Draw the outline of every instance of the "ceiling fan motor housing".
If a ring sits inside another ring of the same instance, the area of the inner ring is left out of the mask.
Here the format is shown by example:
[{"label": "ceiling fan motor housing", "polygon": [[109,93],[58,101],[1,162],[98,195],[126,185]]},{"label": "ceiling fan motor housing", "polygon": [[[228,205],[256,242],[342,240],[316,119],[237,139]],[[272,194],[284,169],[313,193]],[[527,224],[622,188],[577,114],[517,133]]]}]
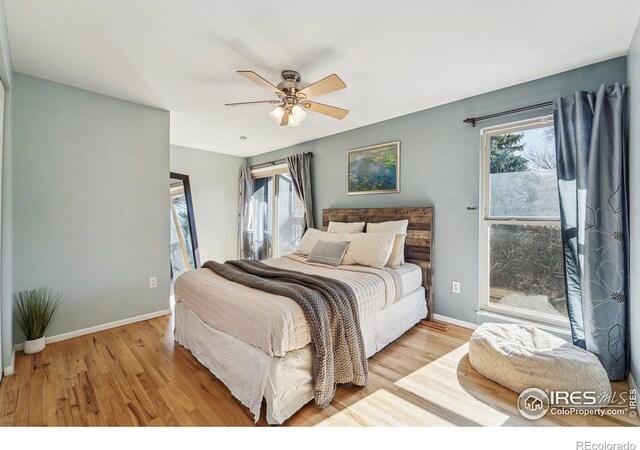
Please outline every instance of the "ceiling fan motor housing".
[{"label": "ceiling fan motor housing", "polygon": [[287,94],[287,96],[294,97],[297,91],[301,90],[301,86],[300,84],[301,78],[300,74],[296,71],[292,70],[283,70],[281,76],[283,81],[278,84],[277,88],[281,90]]}]

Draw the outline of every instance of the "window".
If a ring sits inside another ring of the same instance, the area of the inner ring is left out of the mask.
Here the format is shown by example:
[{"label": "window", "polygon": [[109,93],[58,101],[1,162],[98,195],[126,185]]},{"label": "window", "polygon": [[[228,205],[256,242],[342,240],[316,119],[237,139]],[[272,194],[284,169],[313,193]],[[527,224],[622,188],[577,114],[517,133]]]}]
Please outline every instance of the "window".
[{"label": "window", "polygon": [[555,140],[552,116],[482,130],[483,202],[481,228],[481,309],[559,325],[567,325],[567,315],[563,269],[563,252],[560,231],[559,208],[555,153]]},{"label": "window", "polygon": [[304,208],[294,190],[293,183],[286,164],[252,171],[252,175],[254,179],[254,193],[252,197],[250,209],[250,227],[247,239],[249,243],[252,258],[259,260],[282,256],[293,252],[297,246],[302,236]]}]

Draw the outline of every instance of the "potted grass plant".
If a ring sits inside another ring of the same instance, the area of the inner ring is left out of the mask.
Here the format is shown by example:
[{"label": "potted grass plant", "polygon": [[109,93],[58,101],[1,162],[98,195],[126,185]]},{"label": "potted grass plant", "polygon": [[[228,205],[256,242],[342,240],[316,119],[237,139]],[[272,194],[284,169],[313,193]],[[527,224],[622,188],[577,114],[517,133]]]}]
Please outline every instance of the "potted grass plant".
[{"label": "potted grass plant", "polygon": [[24,347],[24,354],[30,354],[38,353],[43,350],[45,346],[45,333],[55,312],[62,302],[63,298],[61,294],[48,289],[42,288],[18,292],[14,294],[14,299],[16,307],[16,322],[23,332],[26,339]]}]

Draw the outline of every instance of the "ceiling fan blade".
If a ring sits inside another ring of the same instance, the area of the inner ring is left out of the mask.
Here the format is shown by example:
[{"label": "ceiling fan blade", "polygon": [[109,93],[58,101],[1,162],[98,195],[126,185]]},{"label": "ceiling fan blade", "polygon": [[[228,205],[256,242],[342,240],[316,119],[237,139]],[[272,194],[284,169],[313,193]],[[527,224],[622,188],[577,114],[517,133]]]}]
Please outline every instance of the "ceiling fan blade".
[{"label": "ceiling fan blade", "polygon": [[278,93],[283,94],[283,92],[271,83],[256,73],[252,71],[237,71],[238,74],[255,83],[273,92],[274,93]]},{"label": "ceiling fan blade", "polygon": [[348,110],[332,106],[310,101],[303,102],[303,106],[308,109],[312,111],[332,117],[340,120],[344,118],[349,112]]},{"label": "ceiling fan blade", "polygon": [[306,87],[298,92],[301,98],[310,99],[346,88],[346,84],[335,74],[332,74]]},{"label": "ceiling fan blade", "polygon": [[290,112],[288,109],[285,109],[283,116],[280,123],[280,126],[286,126],[288,125]]},{"label": "ceiling fan blade", "polygon": [[278,100],[269,100],[267,101],[254,101],[244,102],[228,103],[224,105],[227,106],[242,106],[246,105],[263,104],[277,104],[281,102]]}]

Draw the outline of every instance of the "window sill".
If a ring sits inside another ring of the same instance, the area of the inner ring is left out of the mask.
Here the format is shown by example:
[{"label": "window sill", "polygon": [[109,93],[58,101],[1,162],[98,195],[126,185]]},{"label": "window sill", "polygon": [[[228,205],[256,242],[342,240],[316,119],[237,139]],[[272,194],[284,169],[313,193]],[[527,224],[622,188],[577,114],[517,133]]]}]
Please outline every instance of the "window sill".
[{"label": "window sill", "polygon": [[566,326],[546,323],[544,322],[532,319],[527,319],[514,315],[505,313],[501,311],[499,313],[488,308],[483,308],[477,311],[477,315],[489,319],[496,319],[501,321],[534,326],[545,331],[547,331],[560,336],[571,341],[571,333],[569,324],[567,322]]}]

